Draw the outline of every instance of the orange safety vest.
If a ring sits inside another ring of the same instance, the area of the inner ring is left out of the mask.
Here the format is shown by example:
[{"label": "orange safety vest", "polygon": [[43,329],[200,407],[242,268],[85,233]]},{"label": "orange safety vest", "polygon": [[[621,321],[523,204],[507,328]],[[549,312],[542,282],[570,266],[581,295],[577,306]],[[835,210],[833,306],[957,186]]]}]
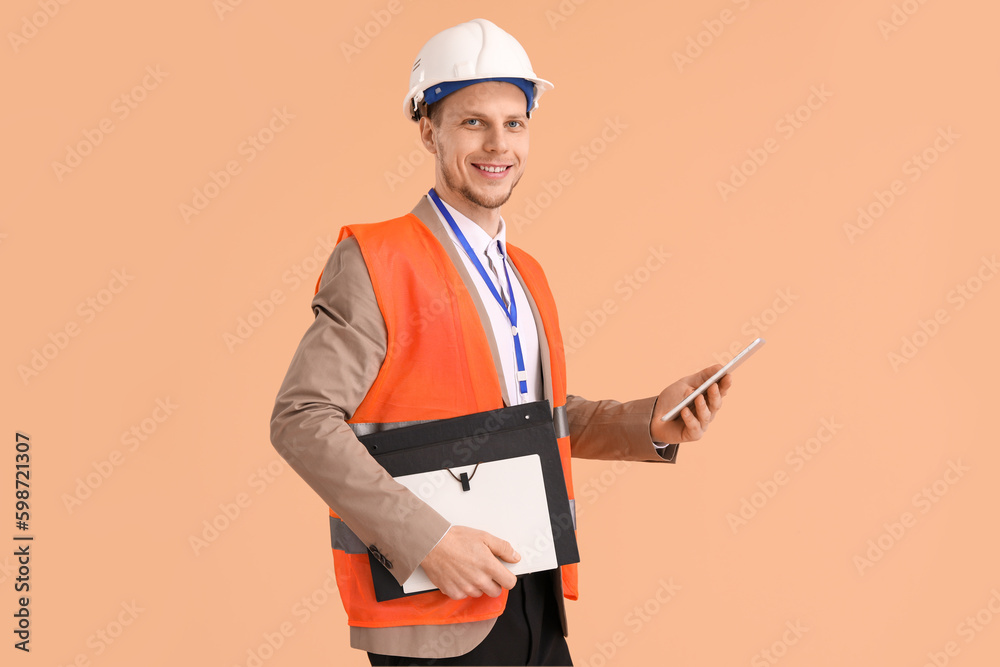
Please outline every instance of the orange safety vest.
[{"label": "orange safety vest", "polygon": [[[358,433],[359,425],[444,419],[503,407],[502,393],[487,337],[475,306],[450,257],[432,232],[413,214],[383,222],[342,227],[337,243],[352,235],[358,241],[387,330],[387,352],[382,366],[368,393],[348,421]],[[369,559],[363,548],[338,548],[338,538],[334,534],[333,553],[337,583],[350,625],[368,627],[442,624],[477,621],[499,616],[505,607],[507,590],[495,599],[488,596],[453,600],[437,590],[379,603],[375,598]],[[526,253],[508,244],[509,256],[539,308],[549,352],[553,394],[553,408],[564,415],[566,396],[565,356],[554,300],[539,262]],[[568,428],[558,443],[569,499],[574,500]],[[578,596],[577,565],[561,566],[564,597],[575,600]],[[334,510],[330,509],[331,527],[343,526]]]}]

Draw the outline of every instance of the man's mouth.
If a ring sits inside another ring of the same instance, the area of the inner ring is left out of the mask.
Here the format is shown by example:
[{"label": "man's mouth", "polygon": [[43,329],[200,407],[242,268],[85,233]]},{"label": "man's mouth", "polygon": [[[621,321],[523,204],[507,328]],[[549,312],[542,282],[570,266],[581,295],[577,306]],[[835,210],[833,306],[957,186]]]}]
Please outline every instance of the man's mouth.
[{"label": "man's mouth", "polygon": [[491,174],[504,174],[513,165],[502,165],[480,164],[472,164],[478,169],[483,172]]}]

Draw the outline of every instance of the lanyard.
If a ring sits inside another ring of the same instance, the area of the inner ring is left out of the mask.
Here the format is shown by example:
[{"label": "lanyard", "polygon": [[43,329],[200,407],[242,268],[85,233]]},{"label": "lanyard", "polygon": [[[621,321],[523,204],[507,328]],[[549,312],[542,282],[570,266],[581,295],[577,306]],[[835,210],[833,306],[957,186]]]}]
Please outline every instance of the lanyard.
[{"label": "lanyard", "polygon": [[511,325],[516,357],[518,387],[523,399],[527,394],[527,375],[517,327],[517,310],[508,270],[506,258],[498,240],[497,247],[503,261],[504,268],[510,300],[510,309],[505,306],[502,298],[493,282],[467,240],[450,213],[441,201],[435,190],[431,188],[428,194],[444,217],[453,231],[473,264],[487,285],[496,301],[507,317]]}]

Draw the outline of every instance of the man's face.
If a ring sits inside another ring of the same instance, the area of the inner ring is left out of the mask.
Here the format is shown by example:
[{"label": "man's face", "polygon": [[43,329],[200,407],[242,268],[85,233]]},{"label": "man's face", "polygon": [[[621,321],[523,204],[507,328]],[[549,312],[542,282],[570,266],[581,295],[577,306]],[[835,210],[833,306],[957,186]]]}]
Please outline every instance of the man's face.
[{"label": "man's face", "polygon": [[460,209],[496,209],[506,202],[524,170],[528,152],[529,137],[525,94],[517,87],[507,82],[482,82],[465,87],[443,98],[434,105],[433,121],[423,117],[420,122],[421,137],[426,147],[436,155],[436,188],[440,196]]}]

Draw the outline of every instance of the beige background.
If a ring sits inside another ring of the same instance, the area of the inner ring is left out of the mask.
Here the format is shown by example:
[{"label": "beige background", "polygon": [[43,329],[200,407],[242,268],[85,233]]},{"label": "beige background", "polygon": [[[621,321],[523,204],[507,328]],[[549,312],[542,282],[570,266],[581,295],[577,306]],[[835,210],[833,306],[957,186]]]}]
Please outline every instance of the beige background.
[{"label": "beige background", "polygon": [[[2,503],[4,554],[12,553],[14,433],[23,430],[32,442],[32,653],[12,649],[14,558],[0,556],[5,665],[364,665],[365,656],[348,648],[345,615],[333,589],[326,510],[321,500],[282,463],[267,438],[272,400],[309,319],[311,288],[341,224],[389,219],[407,211],[432,183],[433,171],[400,107],[412,58],[432,33],[479,14],[491,18],[523,42],[538,73],[556,84],[533,119],[530,167],[504,211],[513,240],[543,261],[561,310],[571,391],[592,399],[645,397],[762,334],[769,344],[739,372],[724,410],[701,443],[684,445],[676,467],[577,462],[583,597],[571,606],[571,646],[577,665],[994,665],[1000,650],[996,404],[998,130],[996,3],[975,1],[801,3],[788,0],[503,3],[472,10],[463,2],[265,3],[8,0],[2,12],[3,167],[0,206],[0,269],[4,286]],[[879,197],[892,205],[854,232],[859,206],[879,213]],[[750,175],[724,197],[719,188],[736,168]],[[213,196],[186,217],[197,191]],[[650,260],[652,249],[671,254],[662,267]]]}]

